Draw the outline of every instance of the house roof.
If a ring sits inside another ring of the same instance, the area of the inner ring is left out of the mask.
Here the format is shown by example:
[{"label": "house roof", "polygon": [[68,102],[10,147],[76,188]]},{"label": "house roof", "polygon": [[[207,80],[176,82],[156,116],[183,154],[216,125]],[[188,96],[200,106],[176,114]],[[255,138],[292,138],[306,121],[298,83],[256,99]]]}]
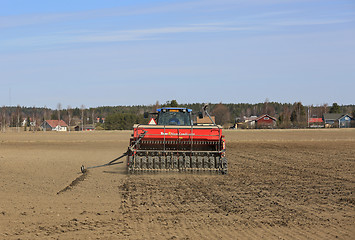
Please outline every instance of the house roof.
[{"label": "house roof", "polygon": [[327,113],[323,114],[324,121],[325,120],[335,120],[340,118],[345,114],[339,113]]},{"label": "house roof", "polygon": [[243,116],[245,117],[243,118],[245,122],[249,122],[254,121],[258,118],[257,116],[253,116],[247,117]]},{"label": "house roof", "polygon": [[265,114],[261,116],[256,119],[255,121],[259,121],[261,119],[265,117],[268,117],[275,121],[276,121],[276,118],[269,116],[271,115]]},{"label": "house roof", "polygon": [[322,123],[323,121],[323,119],[321,118],[309,118],[309,123]]},{"label": "house roof", "polygon": [[355,119],[353,118],[348,114],[346,114],[342,115],[339,119],[341,119],[347,117],[351,120]]},{"label": "house roof", "polygon": [[67,127],[68,125],[62,120],[58,121],[60,120],[46,120],[47,123],[53,128],[57,127],[58,125],[62,127]]}]

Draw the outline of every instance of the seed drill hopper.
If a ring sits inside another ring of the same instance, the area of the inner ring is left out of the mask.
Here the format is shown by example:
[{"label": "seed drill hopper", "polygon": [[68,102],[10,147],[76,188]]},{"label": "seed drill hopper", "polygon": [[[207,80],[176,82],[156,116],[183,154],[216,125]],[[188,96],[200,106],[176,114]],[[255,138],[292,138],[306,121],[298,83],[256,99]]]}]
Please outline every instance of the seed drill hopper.
[{"label": "seed drill hopper", "polygon": [[[193,124],[192,117],[192,109],[168,107],[158,109],[156,113],[150,113],[154,116],[147,125],[137,124],[133,126],[133,132],[127,153],[127,165],[129,173],[171,171],[180,172],[211,172],[225,174],[227,173],[227,160],[225,156],[225,140],[223,135],[221,126],[215,124],[207,111],[207,105],[203,108],[205,113],[210,119],[212,124],[204,125]],[[204,115],[199,112],[200,119]],[[150,116],[146,112],[145,117]]]}]

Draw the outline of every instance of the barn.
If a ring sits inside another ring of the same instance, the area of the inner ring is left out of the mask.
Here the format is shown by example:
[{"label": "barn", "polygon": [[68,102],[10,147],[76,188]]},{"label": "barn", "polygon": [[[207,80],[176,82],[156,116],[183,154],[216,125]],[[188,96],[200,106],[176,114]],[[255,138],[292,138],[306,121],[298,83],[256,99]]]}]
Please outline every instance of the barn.
[{"label": "barn", "polygon": [[255,120],[256,126],[256,128],[272,128],[276,127],[276,118],[273,117],[267,114],[265,114],[259,117]]}]

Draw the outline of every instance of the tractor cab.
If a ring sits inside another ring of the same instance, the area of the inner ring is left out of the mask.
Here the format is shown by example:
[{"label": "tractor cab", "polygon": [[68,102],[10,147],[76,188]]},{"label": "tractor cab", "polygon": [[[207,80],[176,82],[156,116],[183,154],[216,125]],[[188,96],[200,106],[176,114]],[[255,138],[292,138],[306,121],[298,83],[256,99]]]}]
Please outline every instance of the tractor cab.
[{"label": "tractor cab", "polygon": [[156,121],[157,119],[157,125],[170,125],[185,126],[189,126],[193,125],[192,122],[191,114],[192,110],[191,109],[183,108],[176,108],[168,107],[170,108],[165,108],[157,109],[158,115]]}]

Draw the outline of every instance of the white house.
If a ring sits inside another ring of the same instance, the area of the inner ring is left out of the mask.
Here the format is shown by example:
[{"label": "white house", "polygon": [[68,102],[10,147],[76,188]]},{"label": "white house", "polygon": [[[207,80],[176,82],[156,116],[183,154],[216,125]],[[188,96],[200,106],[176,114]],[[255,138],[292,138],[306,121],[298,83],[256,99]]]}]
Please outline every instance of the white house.
[{"label": "white house", "polygon": [[[27,121],[28,119],[27,118],[23,118],[23,120],[21,124],[22,127],[27,126]],[[30,125],[28,125],[34,127],[36,125],[36,121],[33,121],[31,117],[30,120]]]},{"label": "white house", "polygon": [[43,131],[67,131],[68,129],[68,125],[62,120],[45,120],[41,125]]}]

